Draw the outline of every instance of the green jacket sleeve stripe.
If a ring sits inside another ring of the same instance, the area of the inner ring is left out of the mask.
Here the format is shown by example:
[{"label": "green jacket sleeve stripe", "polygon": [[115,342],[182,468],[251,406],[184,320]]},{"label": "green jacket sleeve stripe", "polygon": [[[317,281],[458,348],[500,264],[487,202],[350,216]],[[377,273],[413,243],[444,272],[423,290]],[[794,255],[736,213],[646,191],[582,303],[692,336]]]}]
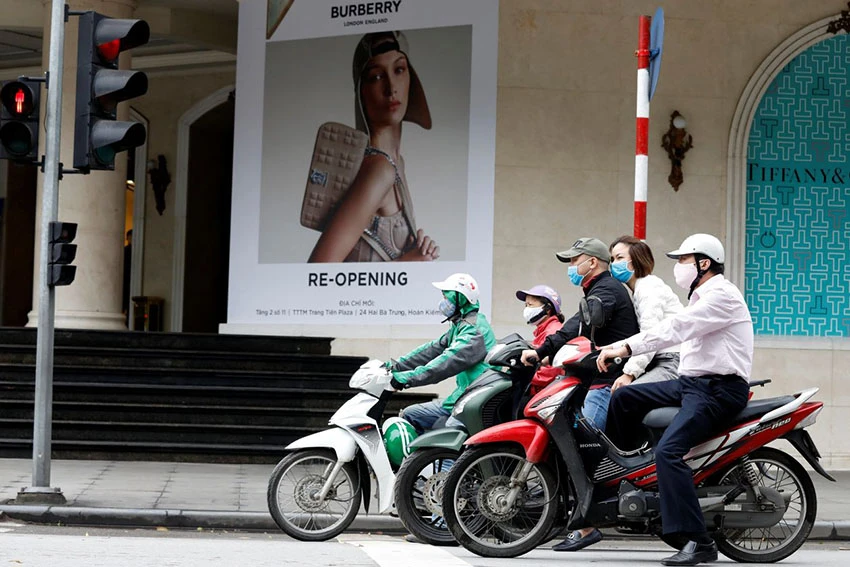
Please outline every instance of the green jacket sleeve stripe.
[{"label": "green jacket sleeve stripe", "polygon": [[459,327],[455,336],[447,348],[438,356],[429,362],[413,370],[398,372],[392,372],[397,381],[408,384],[413,387],[436,383],[455,375],[483,361],[487,353],[484,337],[475,325],[464,322]]},{"label": "green jacket sleeve stripe", "polygon": [[398,372],[409,371],[427,363],[443,353],[448,345],[448,332],[445,332],[440,338],[420,346],[398,360],[393,367],[393,370]]}]

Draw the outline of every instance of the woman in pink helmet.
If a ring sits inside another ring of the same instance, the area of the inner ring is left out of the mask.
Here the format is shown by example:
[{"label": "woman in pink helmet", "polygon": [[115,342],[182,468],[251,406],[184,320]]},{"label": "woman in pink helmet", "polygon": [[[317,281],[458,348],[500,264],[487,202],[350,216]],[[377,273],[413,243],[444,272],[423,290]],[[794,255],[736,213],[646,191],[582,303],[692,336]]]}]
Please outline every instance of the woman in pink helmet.
[{"label": "woman in pink helmet", "polygon": [[[539,284],[527,290],[517,290],[516,297],[525,303],[523,315],[527,323],[534,326],[532,344],[533,348],[538,348],[547,336],[559,330],[563,325],[564,317],[561,311],[561,298],[557,291],[546,285]],[[538,369],[532,380],[529,392],[532,396],[558,376],[563,374],[563,368],[555,366],[543,366]]]}]

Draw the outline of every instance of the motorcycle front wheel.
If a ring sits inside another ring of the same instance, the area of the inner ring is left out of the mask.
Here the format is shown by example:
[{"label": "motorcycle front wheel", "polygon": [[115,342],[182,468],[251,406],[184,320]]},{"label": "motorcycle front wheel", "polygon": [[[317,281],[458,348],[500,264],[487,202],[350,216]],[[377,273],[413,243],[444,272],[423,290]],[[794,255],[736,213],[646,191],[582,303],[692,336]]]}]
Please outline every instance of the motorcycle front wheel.
[{"label": "motorcycle front wheel", "polygon": [[534,549],[550,537],[559,507],[557,482],[550,468],[544,463],[533,464],[526,480],[518,486],[519,491],[513,505],[508,506],[508,496],[512,493],[511,479],[527,463],[523,450],[515,445],[484,445],[466,450],[453,466],[446,479],[443,491],[443,512],[446,523],[457,541],[468,550],[481,556],[502,558],[519,556]]},{"label": "motorcycle front wheel", "polygon": [[719,479],[718,485],[736,484],[747,479],[747,466],[758,479],[759,486],[769,487],[781,493],[787,504],[784,516],[776,525],[766,528],[742,529],[738,528],[720,530],[715,535],[719,551],[734,561],[753,563],[770,563],[782,560],[794,553],[806,540],[813,526],[817,512],[817,502],[814,484],[805,469],[794,459],[782,451],[770,448],[761,448],[749,454],[748,462],[737,462],[718,475]]},{"label": "motorcycle front wheel", "polygon": [[337,536],[351,524],[360,508],[362,495],[359,486],[358,472],[353,462],[345,463],[335,476],[326,497],[320,498],[321,491],[337,461],[335,452],[323,449],[308,449],[290,454],[280,461],[273,471],[269,481],[267,496],[269,510],[275,522],[287,535],[302,541],[323,541]]},{"label": "motorcycle front wheel", "polygon": [[445,478],[460,453],[451,449],[433,448],[416,450],[404,460],[396,476],[394,500],[399,517],[407,530],[423,542],[433,545],[442,546],[455,544],[455,540],[445,524],[442,511],[442,497]]}]

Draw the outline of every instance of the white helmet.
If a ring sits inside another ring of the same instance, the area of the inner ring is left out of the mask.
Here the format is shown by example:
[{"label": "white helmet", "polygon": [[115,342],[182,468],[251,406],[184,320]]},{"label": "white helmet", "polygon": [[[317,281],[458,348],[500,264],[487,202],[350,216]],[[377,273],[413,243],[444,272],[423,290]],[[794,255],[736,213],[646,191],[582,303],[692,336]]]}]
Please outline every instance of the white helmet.
[{"label": "white helmet", "polygon": [[451,275],[442,282],[431,282],[435,287],[443,291],[455,291],[460,293],[466,297],[470,304],[477,304],[480,294],[477,282],[471,275],[464,273],[456,273]]},{"label": "white helmet", "polygon": [[724,248],[720,240],[711,235],[699,233],[687,237],[681,244],[678,249],[667,253],[667,256],[673,259],[677,259],[681,256],[692,254],[702,254],[706,256],[720,264],[725,264],[725,255]]}]

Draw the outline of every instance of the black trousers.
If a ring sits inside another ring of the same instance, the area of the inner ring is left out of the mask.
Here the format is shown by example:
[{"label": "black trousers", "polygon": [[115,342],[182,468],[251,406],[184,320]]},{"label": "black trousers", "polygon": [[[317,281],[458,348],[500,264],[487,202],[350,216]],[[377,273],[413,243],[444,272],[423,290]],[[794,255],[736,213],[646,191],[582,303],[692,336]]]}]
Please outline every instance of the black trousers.
[{"label": "black trousers", "polygon": [[681,406],[681,409],[664,433],[655,450],[662,520],[664,533],[704,533],[706,529],[693,482],[693,471],[683,460],[684,455],[694,446],[706,440],[729,425],[732,418],[747,405],[749,386],[742,378],[727,376],[681,377],[677,380],[644,384],[637,382],[614,392],[609,407],[607,433],[618,447],[631,433],[643,427],[641,421],[650,410],[661,407]]}]

